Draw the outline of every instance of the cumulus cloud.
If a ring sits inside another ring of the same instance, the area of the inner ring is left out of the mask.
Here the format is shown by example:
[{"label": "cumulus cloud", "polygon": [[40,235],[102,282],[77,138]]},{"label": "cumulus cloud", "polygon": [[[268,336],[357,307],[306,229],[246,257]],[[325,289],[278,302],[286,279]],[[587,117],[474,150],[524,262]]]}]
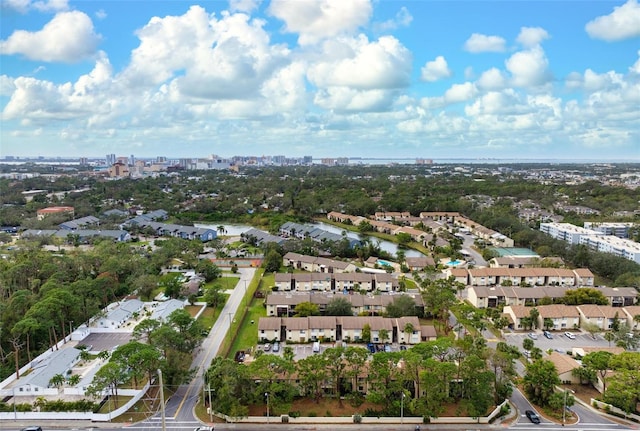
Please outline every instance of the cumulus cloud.
[{"label": "cumulus cloud", "polygon": [[613,12],[608,15],[598,17],[589,22],[585,26],[585,30],[591,38],[604,40],[609,42],[627,39],[640,36],[640,4],[635,0],[629,0],[624,5],[615,7]]},{"label": "cumulus cloud", "polygon": [[250,13],[257,9],[259,5],[259,0],[229,0],[229,10],[233,12],[241,12]]},{"label": "cumulus cloud", "polygon": [[51,12],[64,11],[69,9],[68,0],[48,0],[44,1],[40,0],[32,1],[34,0],[3,0],[2,4],[2,8],[4,8],[15,10],[21,13],[25,13],[31,10],[36,10],[42,12]]},{"label": "cumulus cloud", "polygon": [[467,101],[473,99],[478,93],[478,91],[474,84],[468,82],[461,84],[455,84],[450,87],[445,93],[444,98],[447,103],[455,103]]},{"label": "cumulus cloud", "polygon": [[473,33],[469,39],[465,42],[464,47],[465,50],[472,53],[491,52],[504,52],[506,41],[501,37],[492,35],[490,36],[477,33]]},{"label": "cumulus cloud", "polygon": [[438,56],[435,60],[427,62],[421,69],[421,80],[429,82],[434,82],[438,80],[452,76],[452,72],[449,68],[447,62],[443,56]]},{"label": "cumulus cloud", "polygon": [[289,52],[284,45],[271,45],[268,34],[262,28],[264,22],[260,20],[251,20],[247,15],[239,13],[234,14],[224,13],[219,20],[208,14],[201,6],[192,6],[184,15],[154,18],[136,33],[142,42],[132,53],[132,62],[121,75],[131,86],[146,85],[157,85],[175,78],[175,86],[179,93],[189,97],[207,99],[240,99],[258,96],[260,85],[283,63]]},{"label": "cumulus cloud", "polygon": [[407,8],[403,6],[396,14],[394,18],[384,21],[385,22],[374,23],[374,29],[378,32],[385,32],[396,29],[402,27],[408,27],[411,23],[413,21],[413,17],[410,13]]},{"label": "cumulus cloud", "polygon": [[640,76],[640,49],[638,52],[639,59],[630,67],[630,72],[632,73],[639,74]]},{"label": "cumulus cloud", "polygon": [[549,38],[547,31],[542,28],[538,27],[522,27],[520,32],[516,40],[525,47],[534,47],[540,44],[544,40]]},{"label": "cumulus cloud", "polygon": [[275,0],[269,5],[268,13],[285,22],[284,31],[291,33],[296,33],[300,36],[298,40],[301,45],[312,44],[327,38],[347,34],[351,34],[368,22],[372,14],[372,6],[370,0],[299,0],[295,1],[283,0]]},{"label": "cumulus cloud", "polygon": [[389,108],[397,94],[395,90],[408,86],[410,82],[412,56],[410,52],[393,36],[385,36],[370,42],[366,36],[362,35],[357,38],[343,38],[325,42],[317,59],[309,64],[307,75],[310,83],[318,88],[313,102],[324,108],[349,111],[360,109],[367,111],[381,111]]},{"label": "cumulus cloud", "polygon": [[504,88],[506,84],[506,80],[503,72],[496,68],[492,68],[482,73],[476,84],[480,88],[484,90],[498,90]]},{"label": "cumulus cloud", "polygon": [[31,60],[54,62],[74,63],[90,57],[94,54],[102,37],[95,33],[92,21],[87,15],[79,11],[60,12],[39,31],[33,32],[18,30],[11,34],[7,40],[0,41],[0,54],[19,54]]},{"label": "cumulus cloud", "polygon": [[[410,83],[411,63],[411,53],[395,38],[391,36],[384,36],[375,41],[371,42],[363,35],[354,39],[344,39],[325,45],[323,51],[326,55],[321,55],[319,61],[310,65],[308,75],[311,82],[318,87],[342,86],[363,89],[386,89],[404,87]],[[344,52],[344,56],[332,59],[329,57],[337,52]],[[329,59],[323,62],[322,58]],[[335,45],[339,43],[340,47]]]},{"label": "cumulus cloud", "polygon": [[506,68],[511,73],[513,85],[521,87],[531,87],[543,85],[550,80],[548,69],[548,61],[542,48],[537,46],[529,50],[521,51],[514,53],[510,58],[506,60]]}]

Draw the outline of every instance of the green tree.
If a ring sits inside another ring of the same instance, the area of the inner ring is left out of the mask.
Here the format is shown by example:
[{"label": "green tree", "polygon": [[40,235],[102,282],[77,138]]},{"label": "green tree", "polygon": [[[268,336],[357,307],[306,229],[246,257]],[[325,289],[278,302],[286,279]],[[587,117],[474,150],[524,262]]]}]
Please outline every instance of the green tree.
[{"label": "green tree", "polygon": [[118,403],[118,386],[126,381],[127,375],[126,367],[124,368],[118,363],[110,361],[101,367],[95,374],[91,384],[87,389],[87,393],[93,397],[97,397],[101,395],[106,391],[114,397],[114,402],[117,409]]},{"label": "green tree", "polygon": [[407,295],[399,295],[394,298],[392,302],[388,304],[387,309],[387,316],[390,317],[416,316],[418,313],[416,307],[415,300],[411,296]]},{"label": "green tree", "polygon": [[362,333],[362,341],[366,343],[369,343],[371,340],[371,328],[369,324],[367,323],[363,326]]},{"label": "green tree", "polygon": [[610,352],[604,351],[595,351],[597,352],[592,352],[583,357],[582,362],[583,366],[588,369],[592,370],[598,374],[603,384],[603,393],[606,392],[606,375],[609,368],[609,364],[612,356],[613,356]]},{"label": "green tree", "polygon": [[315,399],[316,403],[319,403],[323,393],[323,383],[327,380],[328,374],[326,360],[325,356],[321,355],[312,355],[298,361],[297,364],[298,375],[304,393],[310,395]]},{"label": "green tree", "polygon": [[561,383],[555,365],[550,361],[542,359],[527,364],[526,369],[526,373],[523,380],[525,391],[530,400],[534,403],[544,407],[548,405],[550,397],[555,392],[555,387]]},{"label": "green tree", "polygon": [[211,307],[215,308],[223,304],[226,300],[226,295],[222,291],[222,286],[215,284],[206,289],[203,298],[207,305]]},{"label": "green tree", "polygon": [[523,347],[524,350],[529,351],[534,347],[534,342],[533,340],[529,338],[525,338],[522,343]]},{"label": "green tree", "polygon": [[318,305],[307,301],[300,303],[295,306],[294,311],[297,317],[302,317],[315,316],[320,314]]},{"label": "green tree", "polygon": [[349,316],[353,315],[353,312],[351,304],[347,299],[340,297],[336,297],[327,303],[325,310],[325,315],[330,316]]},{"label": "green tree", "polygon": [[265,268],[265,273],[276,272],[279,270],[282,263],[282,257],[277,251],[272,249],[268,251],[265,257],[263,264],[264,270]]},{"label": "green tree", "polygon": [[208,283],[222,276],[222,272],[218,266],[212,263],[212,261],[208,259],[203,259],[198,262],[196,267],[196,271],[201,274],[207,283]]}]

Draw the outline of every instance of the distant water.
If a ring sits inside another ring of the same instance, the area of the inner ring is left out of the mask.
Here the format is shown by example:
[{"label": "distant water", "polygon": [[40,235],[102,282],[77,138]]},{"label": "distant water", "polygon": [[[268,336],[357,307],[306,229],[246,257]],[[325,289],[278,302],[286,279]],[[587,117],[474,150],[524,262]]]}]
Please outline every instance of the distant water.
[{"label": "distant water", "polygon": [[[248,225],[234,224],[222,224],[194,224],[195,227],[200,227],[213,229],[217,231],[218,226],[222,226],[225,231],[223,235],[228,236],[238,236],[252,229],[252,226]],[[379,243],[381,249],[393,255],[395,255],[398,250],[397,244],[392,242],[372,237],[374,243]],[[336,234],[340,234],[344,231],[332,225],[320,222],[315,223],[309,223],[312,225]],[[411,249],[405,249],[405,257],[420,257],[424,255],[418,251]],[[356,232],[346,231],[346,235],[351,238],[359,239],[359,235]]]},{"label": "distant water", "polygon": [[[493,158],[422,158],[418,157],[408,158],[371,158],[349,157],[349,165],[377,165],[400,164],[416,164],[416,159],[428,160],[432,160],[433,164],[592,164],[615,163],[640,163],[640,159],[635,160],[631,159],[608,160],[598,159],[557,159],[553,158],[545,159]],[[321,159],[315,160],[319,163]]]}]

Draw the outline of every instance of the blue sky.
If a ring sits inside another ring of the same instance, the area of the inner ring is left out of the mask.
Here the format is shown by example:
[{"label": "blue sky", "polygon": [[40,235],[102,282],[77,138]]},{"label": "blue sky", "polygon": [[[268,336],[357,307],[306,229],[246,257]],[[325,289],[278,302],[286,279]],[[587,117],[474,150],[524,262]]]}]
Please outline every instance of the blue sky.
[{"label": "blue sky", "polygon": [[145,1],[0,0],[0,156],[59,156],[90,157],[113,153],[120,155],[183,157],[275,155],[327,157],[362,156],[418,158],[626,159],[640,162],[640,4],[636,1],[471,1],[331,0]]}]

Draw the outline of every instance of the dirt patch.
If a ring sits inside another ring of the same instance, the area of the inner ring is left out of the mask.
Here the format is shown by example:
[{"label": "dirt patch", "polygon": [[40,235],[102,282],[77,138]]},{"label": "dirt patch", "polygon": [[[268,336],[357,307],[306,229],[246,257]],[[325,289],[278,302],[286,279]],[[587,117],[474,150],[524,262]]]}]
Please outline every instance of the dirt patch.
[{"label": "dirt patch", "polygon": [[599,391],[598,391],[590,385],[563,385],[561,388],[576,392],[573,395],[573,396],[588,404],[591,404],[591,399],[594,398],[598,399],[601,395]]}]

